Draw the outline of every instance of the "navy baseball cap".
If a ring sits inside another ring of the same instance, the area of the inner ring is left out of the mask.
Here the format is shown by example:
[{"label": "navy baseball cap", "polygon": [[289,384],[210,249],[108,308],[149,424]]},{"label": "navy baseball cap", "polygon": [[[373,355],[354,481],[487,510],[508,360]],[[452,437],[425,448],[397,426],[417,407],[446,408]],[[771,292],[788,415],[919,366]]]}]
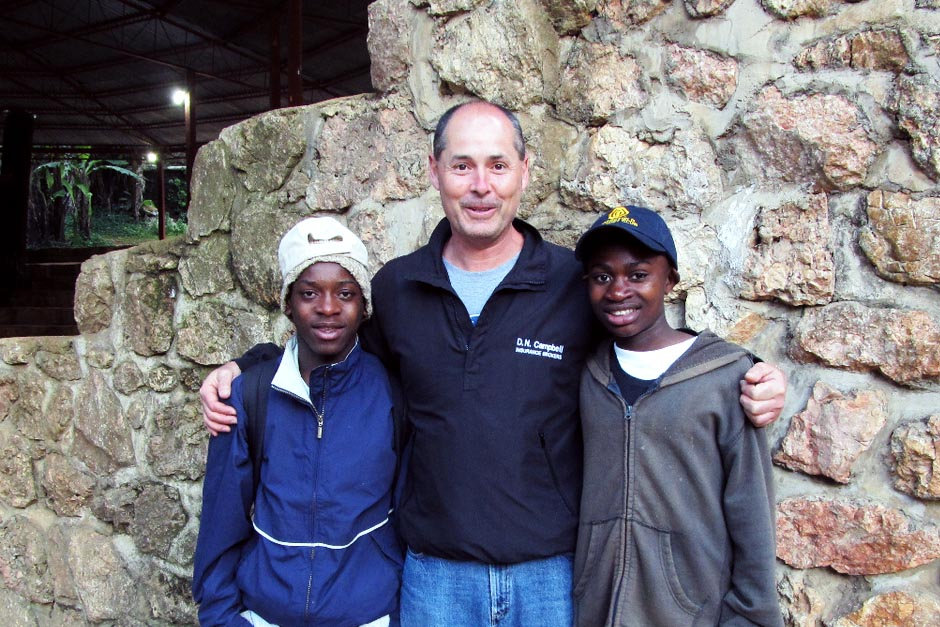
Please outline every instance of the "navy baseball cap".
[{"label": "navy baseball cap", "polygon": [[593,224],[580,238],[575,249],[575,257],[583,262],[598,234],[605,232],[621,232],[630,236],[652,250],[664,254],[674,268],[678,269],[676,247],[671,233],[665,222],[659,214],[647,208],[632,206],[618,206],[597,219]]}]

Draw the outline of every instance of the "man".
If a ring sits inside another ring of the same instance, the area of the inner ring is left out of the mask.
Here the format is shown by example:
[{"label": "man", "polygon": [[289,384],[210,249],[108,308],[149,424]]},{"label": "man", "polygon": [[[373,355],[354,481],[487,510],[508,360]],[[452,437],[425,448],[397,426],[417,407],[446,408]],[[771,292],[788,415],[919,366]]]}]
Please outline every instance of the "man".
[{"label": "man", "polygon": [[[575,546],[581,477],[581,444],[578,414],[578,381],[584,360],[599,335],[585,293],[581,269],[570,250],[545,242],[534,228],[516,218],[522,194],[529,181],[529,164],[521,129],[514,115],[499,106],[476,101],[450,109],[438,123],[429,165],[431,184],[440,192],[445,216],[424,248],[388,263],[373,279],[373,320],[363,331],[363,346],[379,356],[402,387],[401,409],[409,433],[406,478],[398,509],[399,529],[408,546],[401,595],[401,623],[414,626],[503,624],[524,625],[571,625],[571,555]],[[782,408],[785,384],[781,370],[759,363],[742,383],[742,403],[756,425],[775,420]],[[224,430],[232,418],[228,407],[219,403],[238,367],[229,363],[209,375],[201,391],[208,428]]]}]

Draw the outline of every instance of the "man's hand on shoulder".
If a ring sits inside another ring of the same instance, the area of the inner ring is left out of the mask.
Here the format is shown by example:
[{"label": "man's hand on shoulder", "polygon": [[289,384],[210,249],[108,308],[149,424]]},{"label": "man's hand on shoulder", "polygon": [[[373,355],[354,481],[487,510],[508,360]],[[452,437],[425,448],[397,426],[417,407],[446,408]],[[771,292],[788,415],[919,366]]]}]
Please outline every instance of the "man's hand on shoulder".
[{"label": "man's hand on shoulder", "polygon": [[207,375],[200,388],[199,392],[202,404],[204,425],[213,436],[230,431],[232,425],[237,422],[235,409],[221,400],[229,398],[231,391],[231,383],[241,372],[240,368],[233,360],[218,367]]},{"label": "man's hand on shoulder", "polygon": [[748,370],[740,384],[741,390],[740,402],[749,420],[757,427],[763,427],[775,421],[781,414],[784,404],[787,386],[786,376],[782,370],[776,366],[763,362],[758,362]]}]

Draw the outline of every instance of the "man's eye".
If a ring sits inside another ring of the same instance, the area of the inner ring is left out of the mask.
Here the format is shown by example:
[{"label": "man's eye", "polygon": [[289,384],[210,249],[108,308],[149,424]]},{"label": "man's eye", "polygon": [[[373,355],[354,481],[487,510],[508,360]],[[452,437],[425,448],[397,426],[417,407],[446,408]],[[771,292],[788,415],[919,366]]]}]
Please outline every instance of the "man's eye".
[{"label": "man's eye", "polygon": [[648,276],[648,273],[642,272],[636,272],[630,275],[630,279],[637,282],[645,280]]},{"label": "man's eye", "polygon": [[507,169],[507,165],[503,163],[498,163],[493,166],[494,170],[501,171]]},{"label": "man's eye", "polygon": [[344,300],[348,300],[353,298],[355,297],[355,293],[351,291],[346,290],[339,292],[339,297]]},{"label": "man's eye", "polygon": [[304,298],[311,298],[315,296],[315,292],[312,290],[303,290],[301,293]]},{"label": "man's eye", "polygon": [[465,164],[458,164],[454,166],[454,169],[460,171],[465,171],[469,169],[467,165]]},{"label": "man's eye", "polygon": [[600,285],[604,285],[610,282],[610,275],[603,273],[599,273],[597,274],[591,275],[591,280],[595,283]]}]

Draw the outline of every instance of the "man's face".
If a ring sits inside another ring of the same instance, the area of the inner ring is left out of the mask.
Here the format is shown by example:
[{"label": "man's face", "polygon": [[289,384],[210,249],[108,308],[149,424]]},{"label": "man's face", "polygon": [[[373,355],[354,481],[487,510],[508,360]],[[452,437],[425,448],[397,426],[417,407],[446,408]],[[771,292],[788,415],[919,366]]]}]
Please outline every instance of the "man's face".
[{"label": "man's face", "polygon": [[670,344],[662,339],[672,330],[665,318],[664,297],[678,282],[678,276],[665,255],[654,252],[640,245],[626,240],[622,242],[607,242],[599,244],[591,253],[585,266],[589,300],[596,316],[607,330],[613,335],[618,346],[627,350],[644,351],[661,348]]},{"label": "man's face", "polygon": [[364,317],[364,298],[358,283],[350,273],[338,264],[330,262],[319,262],[307,267],[292,285],[284,312],[294,324],[298,338],[298,354],[302,371],[341,361],[355,345],[358,329]]},{"label": "man's face", "polygon": [[472,104],[456,111],[445,129],[445,148],[439,159],[429,158],[431,183],[440,193],[445,214],[451,225],[453,238],[476,247],[491,245],[507,235],[519,207],[521,196],[529,181],[528,157],[520,158],[514,144],[514,129],[507,117],[497,108],[483,104]]}]

